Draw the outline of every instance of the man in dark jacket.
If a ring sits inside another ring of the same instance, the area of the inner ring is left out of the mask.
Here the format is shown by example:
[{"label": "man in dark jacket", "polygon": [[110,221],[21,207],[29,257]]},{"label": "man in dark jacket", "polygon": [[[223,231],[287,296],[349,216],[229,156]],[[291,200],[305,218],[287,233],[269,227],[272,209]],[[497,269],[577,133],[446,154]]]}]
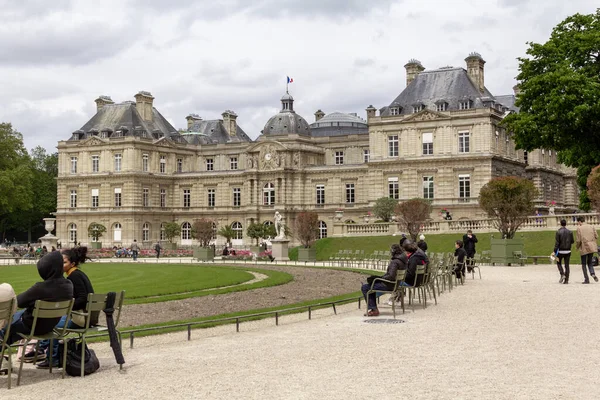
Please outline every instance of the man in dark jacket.
[{"label": "man in dark jacket", "polygon": [[455,243],[455,251],[454,255],[456,258],[456,263],[454,266],[453,274],[458,278],[461,279],[465,276],[465,262],[466,262],[465,258],[468,257],[466,252],[463,246],[464,246],[463,242],[458,239]]},{"label": "man in dark jacket", "polygon": [[[63,301],[73,299],[73,286],[71,282],[63,277],[63,257],[59,251],[54,251],[46,255],[39,260],[37,264],[38,272],[43,281],[35,283],[32,287],[17,296],[17,304],[19,308],[25,308],[25,310],[16,313],[11,324],[10,336],[4,340],[9,344],[14,343],[22,338],[17,333],[30,334],[33,323],[33,309],[37,300],[52,301]],[[37,322],[35,332],[36,335],[43,335],[52,331],[61,318],[40,318]],[[6,330],[1,330],[0,335],[3,338]]]},{"label": "man in dark jacket", "polygon": [[463,235],[463,247],[466,253],[467,259],[468,272],[471,272],[472,268],[472,260],[476,252],[475,245],[478,241],[477,237],[473,234],[471,230],[467,230],[467,234]]},{"label": "man in dark jacket", "polygon": [[[386,272],[383,276],[373,276],[368,278],[367,283],[363,284],[361,288],[364,297],[368,304],[366,316],[378,316],[379,312],[377,308],[376,299],[376,294],[372,293],[367,297],[367,293],[371,288],[373,280],[379,278],[394,282],[395,282],[398,270],[406,269],[406,257],[402,257],[403,255],[402,248],[396,244],[391,245],[391,259]],[[373,289],[378,290],[393,290],[395,284],[381,281],[376,281],[373,285]]]},{"label": "man in dark jacket", "polygon": [[413,241],[407,240],[403,243],[403,247],[406,254],[408,260],[407,271],[405,279],[405,284],[412,286],[417,286],[421,285],[424,277],[423,275],[416,276],[417,268],[420,265],[426,265],[430,262],[427,256]]},{"label": "man in dark jacket", "polygon": [[[566,228],[566,220],[562,219],[560,222],[562,227],[556,232],[555,237],[554,253],[557,257],[557,265],[560,275],[559,283],[568,284],[570,272],[570,264],[569,266],[572,244],[573,246],[574,240],[573,233]],[[564,259],[564,272],[561,264]]]}]

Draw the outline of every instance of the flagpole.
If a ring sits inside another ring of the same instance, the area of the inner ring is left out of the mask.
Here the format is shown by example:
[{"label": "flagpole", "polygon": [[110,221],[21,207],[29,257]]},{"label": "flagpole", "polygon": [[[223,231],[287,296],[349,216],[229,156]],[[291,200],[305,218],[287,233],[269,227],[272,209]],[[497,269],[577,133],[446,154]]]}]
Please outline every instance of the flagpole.
[{"label": "flagpole", "polygon": [[289,94],[288,88],[289,84],[289,79],[286,78],[286,94]]}]

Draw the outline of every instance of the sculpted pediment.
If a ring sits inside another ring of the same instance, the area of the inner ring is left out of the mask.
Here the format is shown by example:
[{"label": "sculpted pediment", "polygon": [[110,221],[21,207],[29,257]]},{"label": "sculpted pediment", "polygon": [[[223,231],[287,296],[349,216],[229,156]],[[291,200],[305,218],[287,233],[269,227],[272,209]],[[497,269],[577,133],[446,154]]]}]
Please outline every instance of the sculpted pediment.
[{"label": "sculpted pediment", "polygon": [[446,119],[450,118],[446,115],[426,109],[418,113],[411,115],[403,120],[403,122],[411,122],[428,121],[440,119]]},{"label": "sculpted pediment", "polygon": [[102,139],[96,136],[93,136],[78,143],[78,146],[84,146],[99,145],[108,143],[107,139]]},{"label": "sculpted pediment", "polygon": [[170,139],[166,137],[163,137],[153,142],[153,145],[164,147],[174,148],[178,148],[179,147],[175,142]]}]

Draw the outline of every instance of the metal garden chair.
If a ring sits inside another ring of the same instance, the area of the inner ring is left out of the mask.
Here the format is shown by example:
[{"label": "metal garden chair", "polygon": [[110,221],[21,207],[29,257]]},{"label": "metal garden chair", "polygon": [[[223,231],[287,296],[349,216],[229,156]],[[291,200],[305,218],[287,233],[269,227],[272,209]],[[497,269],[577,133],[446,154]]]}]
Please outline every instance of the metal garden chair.
[{"label": "metal garden chair", "polygon": [[[403,313],[405,312],[403,292],[401,290],[406,274],[406,270],[397,270],[396,281],[387,280],[380,278],[376,278],[371,282],[371,287],[367,293],[367,300],[370,293],[380,294],[389,293],[392,295],[392,299],[399,297],[401,302],[401,306]],[[377,282],[393,283],[394,285],[393,290],[388,290],[374,289],[374,284]],[[392,300],[392,310],[394,319],[396,318],[396,314],[395,309],[396,305],[396,301]]]},{"label": "metal garden chair", "polygon": [[[2,364],[6,354],[8,363],[7,374],[8,389],[11,389],[12,369],[12,357],[13,349],[20,346],[17,344],[9,345],[0,337],[0,372],[2,369]],[[4,338],[10,336],[11,323],[13,319],[16,303],[16,299],[11,299],[11,300],[0,302],[0,320],[7,320],[7,326]]]}]

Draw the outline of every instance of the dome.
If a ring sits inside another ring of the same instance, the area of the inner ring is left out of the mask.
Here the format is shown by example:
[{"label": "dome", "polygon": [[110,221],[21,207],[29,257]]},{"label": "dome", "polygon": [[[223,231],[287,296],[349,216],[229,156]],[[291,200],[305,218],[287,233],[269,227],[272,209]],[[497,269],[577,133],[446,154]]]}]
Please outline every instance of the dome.
[{"label": "dome", "polygon": [[310,135],[311,131],[310,127],[306,120],[301,116],[295,113],[293,106],[294,99],[287,91],[281,98],[282,108],[280,112],[268,120],[262,132],[265,135],[280,135],[291,134]]},{"label": "dome", "polygon": [[[350,113],[334,112],[324,116],[311,124],[310,124],[312,136],[335,136],[357,134],[368,134],[368,124],[363,118],[358,117],[356,113]],[[319,117],[315,114],[317,118]]]}]

